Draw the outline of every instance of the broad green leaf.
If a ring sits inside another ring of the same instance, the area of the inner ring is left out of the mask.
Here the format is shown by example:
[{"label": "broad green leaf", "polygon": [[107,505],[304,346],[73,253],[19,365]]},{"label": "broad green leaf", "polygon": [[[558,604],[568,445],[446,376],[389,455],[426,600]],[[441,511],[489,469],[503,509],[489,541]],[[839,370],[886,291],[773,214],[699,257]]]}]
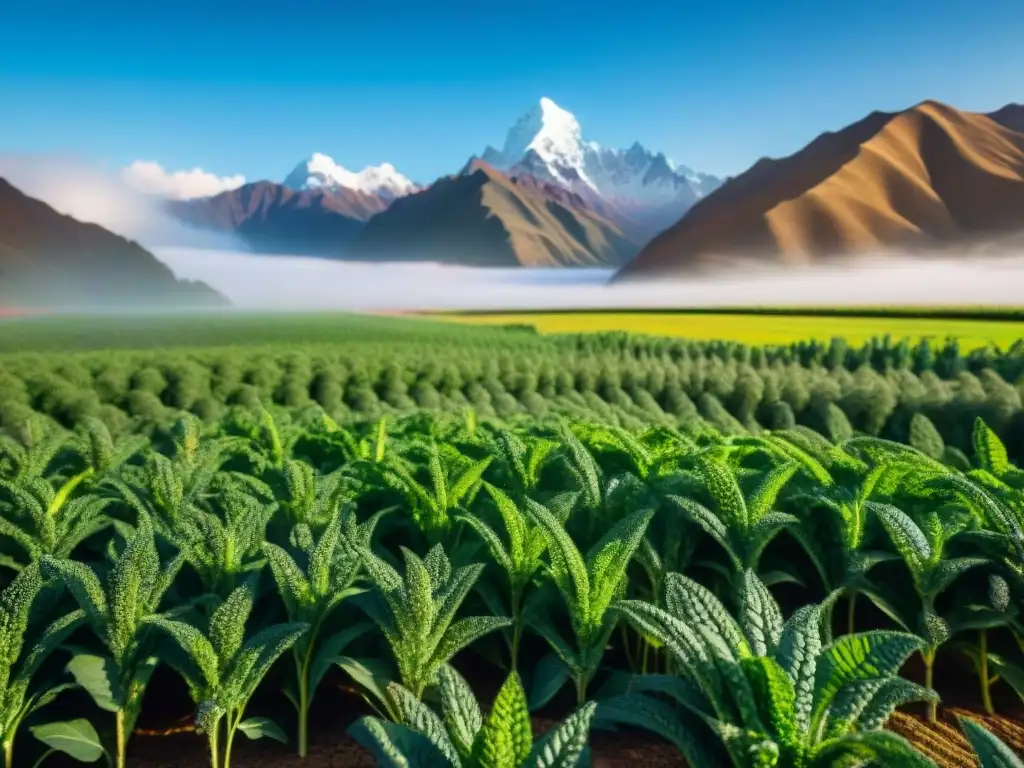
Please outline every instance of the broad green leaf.
[{"label": "broad green leaf", "polygon": [[448,733],[461,757],[468,757],[472,751],[477,735],[483,723],[483,718],[475,695],[463,677],[452,667],[446,664],[439,671],[439,683],[443,718]]},{"label": "broad green leaf", "polygon": [[223,661],[228,661],[237,655],[243,644],[246,624],[250,616],[255,598],[255,581],[251,578],[232,591],[224,601],[214,611],[211,617],[209,629],[209,639],[217,657]]},{"label": "broad green leaf", "polygon": [[542,657],[535,667],[531,680],[528,702],[529,711],[535,711],[545,706],[564,686],[571,678],[573,672],[557,653],[549,653]]},{"label": "broad green leaf", "polygon": [[1009,463],[1007,451],[1003,443],[995,433],[981,418],[977,418],[975,422],[972,437],[972,441],[975,453],[982,467],[999,478],[1006,473],[1009,467]]},{"label": "broad green leaf", "polygon": [[597,706],[594,701],[584,705],[559,724],[546,733],[534,746],[527,757],[522,763],[522,768],[575,768],[586,745],[589,735],[590,724]]},{"label": "broad green leaf", "polygon": [[364,621],[352,625],[320,641],[317,646],[316,654],[310,667],[309,678],[310,698],[315,693],[321,681],[328,670],[339,661],[341,652],[352,642],[372,630],[374,626],[371,622]]},{"label": "broad green leaf", "polygon": [[194,686],[200,689],[204,687],[215,688],[220,682],[219,660],[217,654],[208,640],[198,629],[184,622],[169,620],[159,616],[151,616],[146,619],[146,623],[160,629],[172,638],[188,656],[203,679],[193,681]]},{"label": "broad green leaf", "polygon": [[533,748],[532,728],[527,707],[527,699],[518,675],[514,671],[508,677],[497,695],[492,708],[477,736],[472,751],[479,764],[495,768],[518,768]]},{"label": "broad green leaf", "polygon": [[549,551],[558,564],[562,580],[559,589],[570,602],[570,610],[578,615],[581,623],[586,624],[590,600],[591,585],[586,564],[575,544],[563,526],[549,510],[539,505],[527,505],[527,512],[544,532],[549,544]]},{"label": "broad green leaf", "polygon": [[853,733],[823,742],[819,746],[812,759],[808,763],[808,768],[831,768],[837,765],[863,765],[896,766],[903,768],[935,768],[936,764],[930,759],[914,748],[906,739],[892,732],[882,730]]},{"label": "broad green leaf", "polygon": [[761,720],[771,727],[775,741],[781,745],[793,747],[797,744],[799,737],[797,717],[796,694],[792,680],[784,669],[773,659],[761,657],[752,657],[742,660],[742,667],[753,689],[761,710]]},{"label": "broad green leaf", "polygon": [[665,579],[666,585],[665,598],[667,610],[681,620],[693,627],[702,625],[712,627],[735,654],[741,657],[750,655],[750,647],[739,625],[718,598],[709,590],[695,581],[679,573],[668,573]]},{"label": "broad green leaf", "polygon": [[783,464],[773,469],[763,478],[746,503],[749,516],[749,524],[752,525],[756,523],[773,509],[779,494],[799,469],[799,465],[795,461]]},{"label": "broad green leaf", "polygon": [[31,727],[30,731],[34,737],[52,749],[68,755],[79,762],[90,763],[98,761],[105,753],[99,737],[91,723],[85,719],[77,719],[72,721],[52,723]]},{"label": "broad green leaf", "polygon": [[789,677],[794,687],[794,711],[796,728],[801,735],[807,735],[813,710],[813,700],[815,688],[815,675],[818,655],[821,651],[820,610],[817,606],[804,606],[796,611],[792,617],[784,624],[775,655],[775,659]]},{"label": "broad green leaf", "polygon": [[97,706],[108,712],[117,712],[124,703],[117,701],[115,692],[119,686],[117,669],[109,658],[88,654],[77,654],[67,664],[68,671],[72,674],[76,681],[93,699]]},{"label": "broad green leaf", "polygon": [[777,603],[766,586],[760,580],[753,570],[748,569],[744,574],[740,595],[740,606],[741,622],[754,656],[769,656],[774,654],[783,630],[783,622],[781,612]]},{"label": "broad green leaf", "polygon": [[716,505],[718,517],[730,528],[746,530],[751,522],[744,497],[736,477],[728,467],[718,460],[702,457],[697,461],[706,488]]},{"label": "broad green leaf", "polygon": [[613,599],[625,575],[630,562],[638,547],[654,514],[654,508],[637,511],[622,519],[606,532],[588,555],[587,566],[590,576],[590,603],[585,615],[591,623],[599,622]]},{"label": "broad green leaf", "polygon": [[450,625],[438,644],[430,660],[430,665],[436,667],[449,661],[455,654],[481,637],[491,632],[512,625],[511,620],[505,617],[477,616],[458,620]]},{"label": "broad green leaf", "polygon": [[[524,561],[526,546],[526,524],[522,513],[511,498],[503,491],[492,485],[485,482],[483,486],[494,502],[501,517],[509,539],[508,558],[514,563],[519,564]],[[504,568],[508,571],[512,569]]]},{"label": "broad green leaf", "polygon": [[891,505],[867,501],[867,505],[877,517],[887,532],[894,546],[901,555],[915,576],[932,557],[932,549],[923,531],[905,512]]},{"label": "broad green leaf", "polygon": [[280,596],[291,620],[298,620],[304,607],[309,604],[312,598],[311,586],[304,573],[289,553],[280,547],[270,542],[264,542],[263,550],[275,581]]},{"label": "broad green leaf", "polygon": [[970,742],[978,761],[979,768],[1024,768],[1024,764],[1011,748],[977,722],[965,717],[959,717],[959,722]]},{"label": "broad green leaf", "polygon": [[817,665],[815,687],[815,712],[811,723],[819,723],[838,692],[844,687],[856,681],[877,678],[886,678],[896,674],[910,655],[924,647],[924,641],[911,634],[878,630],[839,637],[823,650]]},{"label": "broad green leaf", "polygon": [[425,736],[401,725],[364,716],[347,728],[347,733],[373,754],[378,768],[452,768],[452,764]]},{"label": "broad green leaf", "polygon": [[677,748],[689,766],[712,766],[722,764],[718,755],[711,753],[709,741],[702,731],[704,723],[694,717],[681,717],[678,711],[665,702],[642,694],[635,693],[612,697],[598,702],[593,721],[594,729],[607,729],[609,725],[623,724],[649,731],[667,740]]},{"label": "broad green leaf", "polygon": [[397,709],[403,725],[423,735],[455,766],[460,762],[459,753],[449,737],[442,720],[428,706],[418,699],[407,689],[397,683],[391,683],[388,687],[388,692]]},{"label": "broad green leaf", "polygon": [[373,696],[377,702],[390,709],[392,704],[387,689],[388,683],[394,679],[396,673],[387,662],[378,659],[368,658],[356,658],[348,656],[341,656],[337,658],[336,663],[355,683]]},{"label": "broad green leaf", "polygon": [[246,737],[252,740],[256,740],[262,738],[269,738],[284,744],[288,744],[288,739],[282,728],[269,718],[263,717],[250,717],[238,723],[238,727]]}]

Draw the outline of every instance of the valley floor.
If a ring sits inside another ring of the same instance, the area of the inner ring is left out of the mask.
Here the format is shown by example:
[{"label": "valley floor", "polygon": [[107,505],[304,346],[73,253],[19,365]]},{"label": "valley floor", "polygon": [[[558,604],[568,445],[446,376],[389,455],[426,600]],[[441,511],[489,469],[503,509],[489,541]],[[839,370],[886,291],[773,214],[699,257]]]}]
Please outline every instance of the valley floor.
[{"label": "valley floor", "polygon": [[955,337],[964,351],[995,344],[1004,350],[1024,338],[1024,322],[1017,320],[907,317],[903,315],[859,317],[824,315],[719,314],[676,312],[655,313],[649,312],[529,312],[513,314],[448,314],[431,316],[437,319],[476,324],[532,324],[540,333],[565,333],[619,331],[704,340],[729,340],[752,344],[785,344],[812,339],[826,341],[840,336],[852,345],[861,344],[872,338],[888,335],[895,339],[909,338],[914,343],[926,337],[941,343],[948,337]]}]

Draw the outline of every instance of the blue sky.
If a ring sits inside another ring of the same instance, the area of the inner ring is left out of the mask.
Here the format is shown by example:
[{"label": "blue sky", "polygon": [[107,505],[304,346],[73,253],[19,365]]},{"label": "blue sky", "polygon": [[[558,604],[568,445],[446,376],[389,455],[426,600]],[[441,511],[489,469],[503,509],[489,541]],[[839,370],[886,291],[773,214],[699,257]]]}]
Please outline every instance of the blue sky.
[{"label": "blue sky", "polygon": [[354,170],[387,160],[418,182],[457,170],[471,153],[500,142],[515,119],[544,95],[577,115],[588,138],[613,147],[639,141],[701,171],[738,174],[760,157],[790,154],[823,130],[838,128],[876,109],[896,110],[930,97],[970,110],[989,111],[1011,101],[1024,101],[1024,3],[1019,0],[861,0],[857,2],[601,2],[518,0],[514,3],[304,0],[271,3],[210,0],[65,2],[61,0],[3,0],[0,4],[0,154],[72,154],[117,168],[138,159],[157,161],[170,171],[198,166],[221,175],[281,179],[297,161],[317,150]]}]

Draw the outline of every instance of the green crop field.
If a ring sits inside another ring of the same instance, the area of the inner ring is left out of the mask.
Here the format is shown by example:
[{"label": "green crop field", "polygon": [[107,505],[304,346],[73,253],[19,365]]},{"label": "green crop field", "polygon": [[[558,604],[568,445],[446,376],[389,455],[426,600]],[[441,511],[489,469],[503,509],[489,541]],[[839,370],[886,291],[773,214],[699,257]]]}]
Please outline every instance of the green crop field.
[{"label": "green crop field", "polygon": [[1024,691],[1024,348],[906,337],[754,344],[624,332],[544,333],[430,320],[330,315],[10,318],[0,322],[0,728],[6,768],[94,763],[113,766],[260,765],[461,767],[590,766],[609,760],[613,744],[629,741],[647,766],[1020,766]]},{"label": "green crop field", "polygon": [[939,342],[954,336],[965,350],[994,345],[1004,349],[1024,340],[1024,321],[1015,313],[1004,318],[935,317],[891,316],[841,316],[833,314],[771,314],[759,312],[718,314],[711,312],[557,312],[437,314],[435,318],[471,324],[515,324],[532,325],[541,333],[572,333],[602,331],[619,331],[704,340],[730,340],[750,344],[786,344],[809,339],[826,341],[839,336],[854,344],[861,344],[873,338],[887,335],[916,341],[926,338]]}]

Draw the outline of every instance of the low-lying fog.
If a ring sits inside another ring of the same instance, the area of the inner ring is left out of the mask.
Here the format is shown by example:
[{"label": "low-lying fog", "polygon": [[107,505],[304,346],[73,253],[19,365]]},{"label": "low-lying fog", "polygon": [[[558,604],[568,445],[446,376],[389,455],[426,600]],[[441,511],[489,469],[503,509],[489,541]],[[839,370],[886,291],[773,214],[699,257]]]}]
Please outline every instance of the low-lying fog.
[{"label": "low-lying fog", "polygon": [[731,274],[649,284],[606,284],[613,271],[602,269],[496,270],[415,263],[369,264],[290,256],[259,256],[232,251],[175,247],[152,249],[180,278],[201,279],[228,297],[239,308],[296,310],[309,309],[399,310],[404,309],[441,309],[622,308],[769,305],[773,306],[922,305],[1021,305],[1024,301],[1024,256],[972,256],[968,258],[863,259],[856,264],[754,271],[734,269]]},{"label": "low-lying fog", "polygon": [[721,275],[652,284],[606,284],[612,271],[596,269],[532,270],[488,270],[419,263],[364,264],[294,256],[257,256],[238,250],[240,243],[231,235],[193,230],[168,217],[159,197],[139,194],[113,169],[70,157],[0,155],[0,175],[28,194],[44,200],[59,211],[139,241],[173,269],[180,278],[203,280],[228,297],[236,307],[252,309],[352,309],[356,310],[653,307],[843,305],[1024,305],[1024,248],[1019,255],[944,257],[905,259],[859,259],[856,263],[826,267],[761,270],[734,268]]}]

